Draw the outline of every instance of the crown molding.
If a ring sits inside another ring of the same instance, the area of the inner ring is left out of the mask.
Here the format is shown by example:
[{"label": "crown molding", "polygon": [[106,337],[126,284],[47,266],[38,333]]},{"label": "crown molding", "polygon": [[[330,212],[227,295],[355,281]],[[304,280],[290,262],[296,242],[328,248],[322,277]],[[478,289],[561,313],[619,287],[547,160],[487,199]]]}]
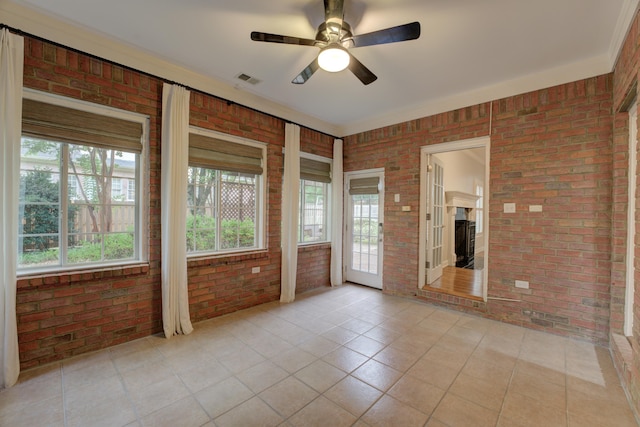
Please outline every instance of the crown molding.
[{"label": "crown molding", "polygon": [[134,47],[112,39],[87,28],[83,28],[64,21],[35,9],[25,7],[8,0],[0,0],[0,23],[24,32],[130,68],[210,94],[233,102],[327,134],[336,136],[340,133],[338,127],[314,117],[301,113],[237,87],[198,73]]}]

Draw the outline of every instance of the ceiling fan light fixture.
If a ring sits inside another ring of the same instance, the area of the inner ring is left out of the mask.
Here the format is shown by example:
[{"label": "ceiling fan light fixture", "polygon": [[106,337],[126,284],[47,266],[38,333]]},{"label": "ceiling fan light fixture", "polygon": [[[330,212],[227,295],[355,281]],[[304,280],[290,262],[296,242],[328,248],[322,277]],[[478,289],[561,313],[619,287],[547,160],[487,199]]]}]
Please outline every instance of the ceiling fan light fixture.
[{"label": "ceiling fan light fixture", "polygon": [[321,68],[329,72],[338,72],[347,68],[350,62],[350,56],[346,49],[338,45],[331,45],[322,50],[318,56],[318,63]]}]

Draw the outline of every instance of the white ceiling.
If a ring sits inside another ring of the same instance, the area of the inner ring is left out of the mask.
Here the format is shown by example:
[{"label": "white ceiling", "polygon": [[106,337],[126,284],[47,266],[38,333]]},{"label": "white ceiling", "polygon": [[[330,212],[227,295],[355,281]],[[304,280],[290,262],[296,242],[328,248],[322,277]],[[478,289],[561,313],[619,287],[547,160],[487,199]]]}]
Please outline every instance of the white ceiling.
[{"label": "white ceiling", "polygon": [[[108,0],[0,0],[0,23],[187,85],[337,136],[342,136],[524,92],[610,72],[622,41],[638,5],[637,0],[345,0],[345,20],[351,24],[354,35],[416,21],[421,22],[422,34],[418,40],[352,49],[351,53],[378,76],[378,80],[365,87],[348,71],[333,74],[320,70],[304,85],[294,85],[290,81],[315,58],[319,48],[254,42],[249,39],[252,30],[314,39],[317,25],[323,20],[323,2],[319,0]],[[256,86],[236,78],[241,72],[261,80]]]}]

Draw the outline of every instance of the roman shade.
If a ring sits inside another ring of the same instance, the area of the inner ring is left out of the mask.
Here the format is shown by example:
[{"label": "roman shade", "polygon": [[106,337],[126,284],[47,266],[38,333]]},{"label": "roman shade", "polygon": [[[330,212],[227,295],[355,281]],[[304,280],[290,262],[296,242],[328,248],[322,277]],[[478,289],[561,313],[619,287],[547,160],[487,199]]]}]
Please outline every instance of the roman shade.
[{"label": "roman shade", "polygon": [[378,194],[379,178],[377,177],[371,177],[367,178],[361,178],[351,179],[349,182],[349,194],[353,195],[366,194]]},{"label": "roman shade", "polygon": [[143,128],[142,123],[130,121],[119,118],[29,99],[23,99],[22,134],[31,137],[75,144],[89,145],[100,148],[120,150],[130,152],[141,153]]},{"label": "roman shade", "polygon": [[329,163],[300,157],[300,178],[302,179],[319,182],[327,183],[331,183],[331,167]]},{"label": "roman shade", "polygon": [[230,172],[235,172],[259,175],[263,174],[262,159],[262,149],[257,147],[232,142],[220,139],[192,133],[189,133],[189,166],[207,168]]}]

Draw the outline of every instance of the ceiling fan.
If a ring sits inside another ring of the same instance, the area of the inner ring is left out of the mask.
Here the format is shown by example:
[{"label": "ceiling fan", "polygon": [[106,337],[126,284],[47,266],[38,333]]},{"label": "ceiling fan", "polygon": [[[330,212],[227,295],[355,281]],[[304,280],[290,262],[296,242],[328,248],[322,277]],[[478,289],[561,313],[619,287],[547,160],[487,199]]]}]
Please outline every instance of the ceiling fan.
[{"label": "ceiling fan", "polygon": [[348,67],[351,72],[365,85],[374,82],[378,77],[374,74],[351,54],[347,49],[417,39],[420,35],[420,22],[415,22],[380,30],[360,35],[353,35],[350,26],[344,19],[344,0],[324,0],[325,20],[318,28],[315,39],[308,39],[253,31],[250,38],[255,41],[308,46],[315,46],[321,49],[319,55],[299,74],[291,82],[295,84],[303,84],[320,68],[332,72],[341,71]]}]

